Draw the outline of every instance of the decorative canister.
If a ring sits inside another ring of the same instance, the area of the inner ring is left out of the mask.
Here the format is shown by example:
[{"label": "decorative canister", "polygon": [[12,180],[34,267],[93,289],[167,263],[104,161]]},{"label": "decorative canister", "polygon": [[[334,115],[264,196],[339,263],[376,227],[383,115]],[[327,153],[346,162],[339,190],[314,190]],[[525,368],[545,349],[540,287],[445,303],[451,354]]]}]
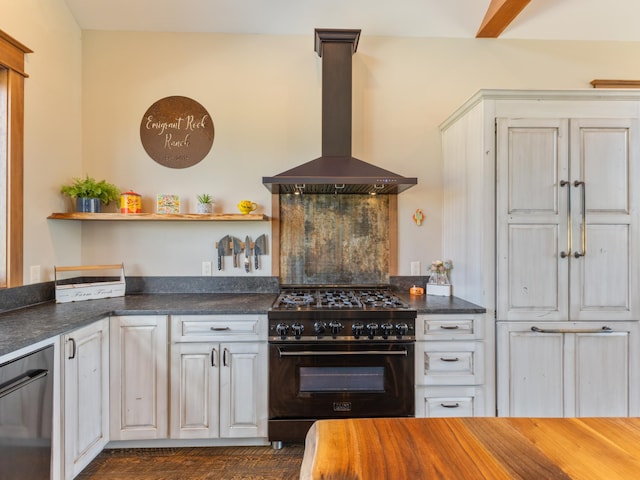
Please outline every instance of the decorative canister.
[{"label": "decorative canister", "polygon": [[120,213],[126,214],[137,213],[142,213],[142,203],[141,194],[131,191],[121,193],[120,198]]}]

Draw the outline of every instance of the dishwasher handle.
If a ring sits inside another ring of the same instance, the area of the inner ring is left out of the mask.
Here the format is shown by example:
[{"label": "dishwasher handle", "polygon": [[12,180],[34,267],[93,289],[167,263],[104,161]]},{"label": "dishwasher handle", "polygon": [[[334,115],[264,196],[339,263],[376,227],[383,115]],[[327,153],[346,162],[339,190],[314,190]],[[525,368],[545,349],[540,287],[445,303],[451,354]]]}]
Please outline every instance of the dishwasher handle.
[{"label": "dishwasher handle", "polygon": [[48,375],[48,370],[44,369],[37,369],[35,370],[30,370],[4,383],[0,387],[0,398],[4,397],[17,390],[35,381]]}]

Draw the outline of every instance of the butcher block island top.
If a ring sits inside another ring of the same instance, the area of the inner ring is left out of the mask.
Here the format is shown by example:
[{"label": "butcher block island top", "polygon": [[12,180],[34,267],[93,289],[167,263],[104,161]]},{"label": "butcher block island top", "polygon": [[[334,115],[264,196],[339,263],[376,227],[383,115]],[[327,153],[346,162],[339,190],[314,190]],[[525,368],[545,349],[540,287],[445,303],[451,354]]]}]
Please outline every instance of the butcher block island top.
[{"label": "butcher block island top", "polygon": [[473,418],[399,418],[322,420],[315,422],[307,435],[300,480],[320,480],[449,479],[453,480],[488,479],[604,479],[608,480],[640,478],[640,418],[500,418],[477,417]]}]

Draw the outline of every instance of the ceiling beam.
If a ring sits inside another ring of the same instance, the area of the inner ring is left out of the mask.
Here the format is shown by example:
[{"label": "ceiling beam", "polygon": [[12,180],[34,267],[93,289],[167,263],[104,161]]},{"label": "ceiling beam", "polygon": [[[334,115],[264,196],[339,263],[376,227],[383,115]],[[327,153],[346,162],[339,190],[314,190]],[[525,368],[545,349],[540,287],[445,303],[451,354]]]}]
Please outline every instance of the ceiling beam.
[{"label": "ceiling beam", "polygon": [[497,38],[518,15],[530,2],[530,0],[491,0],[490,4],[480,27],[475,38]]}]

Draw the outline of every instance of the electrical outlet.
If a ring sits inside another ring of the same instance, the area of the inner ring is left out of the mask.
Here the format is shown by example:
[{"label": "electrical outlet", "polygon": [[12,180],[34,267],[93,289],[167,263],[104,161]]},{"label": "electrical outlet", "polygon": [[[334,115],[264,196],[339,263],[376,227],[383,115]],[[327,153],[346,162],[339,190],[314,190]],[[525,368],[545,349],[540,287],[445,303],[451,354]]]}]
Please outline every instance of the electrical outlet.
[{"label": "electrical outlet", "polygon": [[414,276],[419,276],[421,272],[421,262],[419,261],[412,261],[410,271],[411,269],[411,275]]},{"label": "electrical outlet", "polygon": [[35,265],[30,267],[30,282],[31,284],[40,283],[41,279],[41,269],[40,265]]},{"label": "electrical outlet", "polygon": [[212,262],[210,261],[203,261],[202,264],[202,276],[212,276]]}]

